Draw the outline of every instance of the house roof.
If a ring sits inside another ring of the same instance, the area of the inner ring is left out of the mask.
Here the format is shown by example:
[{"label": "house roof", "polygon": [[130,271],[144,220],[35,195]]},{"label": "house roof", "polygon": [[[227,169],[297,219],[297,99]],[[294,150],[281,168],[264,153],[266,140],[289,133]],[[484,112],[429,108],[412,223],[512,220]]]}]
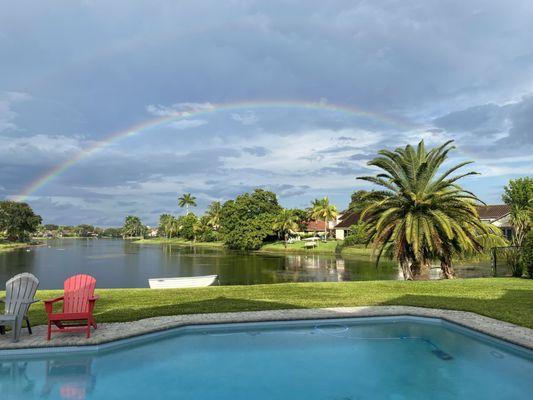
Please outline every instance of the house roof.
[{"label": "house roof", "polygon": [[306,231],[310,232],[311,231],[324,231],[326,226],[325,221],[319,220],[313,220],[308,222],[306,227]]},{"label": "house roof", "polygon": [[503,204],[499,205],[494,205],[478,206],[477,209],[480,219],[485,220],[496,220],[501,218],[505,216],[510,213],[510,206]]},{"label": "house roof", "polygon": [[342,216],[341,220],[335,227],[335,229],[344,229],[349,228],[353,225],[357,223],[359,221],[360,213],[354,212],[348,212]]}]

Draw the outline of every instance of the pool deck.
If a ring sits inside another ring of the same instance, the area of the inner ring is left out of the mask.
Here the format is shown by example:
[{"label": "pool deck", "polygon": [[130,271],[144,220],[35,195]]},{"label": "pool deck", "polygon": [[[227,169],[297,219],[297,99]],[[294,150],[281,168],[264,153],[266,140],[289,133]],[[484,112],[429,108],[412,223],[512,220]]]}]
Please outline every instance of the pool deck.
[{"label": "pool deck", "polygon": [[33,335],[28,335],[27,329],[23,328],[20,341],[16,343],[11,343],[11,331],[4,336],[0,336],[0,351],[10,349],[25,349],[49,347],[96,346],[114,341],[183,326],[224,323],[280,321],[297,320],[384,316],[411,316],[437,318],[454,323],[533,350],[533,329],[519,326],[469,312],[405,306],[369,306],[367,307],[344,307],[332,308],[279,310],[181,315],[149,318],[137,321],[121,323],[101,323],[96,331],[92,331],[90,339],[86,339],[83,333],[54,334],[51,341],[46,341],[46,326],[38,326],[33,329]]}]

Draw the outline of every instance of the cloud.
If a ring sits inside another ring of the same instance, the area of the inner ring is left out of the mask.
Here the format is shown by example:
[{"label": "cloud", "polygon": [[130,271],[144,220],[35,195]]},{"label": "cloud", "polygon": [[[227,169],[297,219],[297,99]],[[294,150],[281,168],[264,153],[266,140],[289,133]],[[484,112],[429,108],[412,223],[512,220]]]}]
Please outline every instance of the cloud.
[{"label": "cloud", "polygon": [[237,113],[233,113],[231,114],[231,118],[235,121],[239,122],[243,125],[253,125],[257,123],[258,119],[255,113],[251,111],[247,111],[246,113],[242,114]]},{"label": "cloud", "polygon": [[177,121],[171,123],[170,126],[179,130],[183,130],[195,128],[204,125],[208,123],[206,120],[196,119],[186,119]]},{"label": "cloud", "polygon": [[17,103],[19,103],[30,99],[32,97],[29,94],[21,92],[0,92],[0,132],[7,130],[18,130],[18,126],[13,122],[19,114],[13,110],[13,106]]},{"label": "cloud", "polygon": [[254,156],[259,157],[263,157],[270,153],[270,150],[264,147],[260,146],[257,146],[253,147],[243,147],[243,151]]},{"label": "cloud", "polygon": [[204,111],[212,110],[216,107],[212,104],[207,102],[208,103],[181,102],[183,103],[175,103],[170,106],[158,105],[151,104],[146,107],[147,112],[153,115],[158,116],[185,116],[199,112]]}]

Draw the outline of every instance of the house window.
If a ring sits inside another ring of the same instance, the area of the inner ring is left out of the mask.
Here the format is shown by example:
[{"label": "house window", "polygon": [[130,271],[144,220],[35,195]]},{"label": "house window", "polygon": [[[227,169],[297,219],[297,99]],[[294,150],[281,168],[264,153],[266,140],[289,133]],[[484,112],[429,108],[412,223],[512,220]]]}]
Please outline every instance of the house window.
[{"label": "house window", "polygon": [[502,228],[502,231],[505,238],[509,241],[511,241],[513,236],[513,232],[512,228]]}]

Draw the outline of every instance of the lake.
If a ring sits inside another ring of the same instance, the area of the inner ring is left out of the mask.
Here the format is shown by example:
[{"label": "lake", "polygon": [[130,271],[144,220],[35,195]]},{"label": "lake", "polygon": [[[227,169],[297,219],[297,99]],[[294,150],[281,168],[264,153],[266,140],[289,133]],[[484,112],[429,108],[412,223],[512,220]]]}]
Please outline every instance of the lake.
[{"label": "lake", "polygon": [[[0,286],[12,276],[21,272],[31,272],[40,279],[40,289],[55,289],[62,288],[63,282],[67,277],[77,273],[86,273],[95,277],[99,288],[138,287],[148,287],[148,278],[207,275],[218,274],[222,285],[242,285],[290,282],[312,282],[402,279],[394,262],[383,262],[376,268],[375,264],[366,258],[331,256],[327,255],[244,253],[234,252],[222,249],[210,249],[171,245],[156,245],[136,244],[130,241],[109,239],[56,239],[47,241],[45,245],[0,253]],[[459,277],[491,276],[490,264],[486,263],[456,266]],[[440,274],[438,269],[432,269],[431,278],[439,278]]]}]

